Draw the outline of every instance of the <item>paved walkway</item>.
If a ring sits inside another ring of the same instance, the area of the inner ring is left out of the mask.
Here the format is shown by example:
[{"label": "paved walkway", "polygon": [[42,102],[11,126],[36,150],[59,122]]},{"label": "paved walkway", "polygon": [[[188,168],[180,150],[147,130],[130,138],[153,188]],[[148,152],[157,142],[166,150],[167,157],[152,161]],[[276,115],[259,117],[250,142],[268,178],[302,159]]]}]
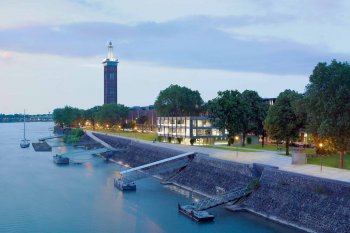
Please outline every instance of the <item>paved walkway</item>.
[{"label": "paved walkway", "polygon": [[[307,164],[303,165],[292,165],[291,162],[292,161],[291,157],[277,155],[277,153],[272,151],[242,152],[217,149],[201,147],[197,146],[193,146],[178,144],[174,144],[145,141],[141,140],[135,140],[137,141],[148,144],[165,148],[170,148],[179,150],[187,152],[195,152],[209,155],[216,158],[249,164],[254,163],[260,163],[279,167],[280,170],[283,170],[307,175],[326,178],[341,181],[350,182],[350,171],[336,168],[322,167],[322,172],[320,166]],[[110,134],[110,136],[125,138],[127,138]],[[88,135],[93,136],[90,131],[87,131]],[[94,136],[93,139],[100,141],[97,137]],[[127,139],[134,140],[136,139],[128,138]]]}]

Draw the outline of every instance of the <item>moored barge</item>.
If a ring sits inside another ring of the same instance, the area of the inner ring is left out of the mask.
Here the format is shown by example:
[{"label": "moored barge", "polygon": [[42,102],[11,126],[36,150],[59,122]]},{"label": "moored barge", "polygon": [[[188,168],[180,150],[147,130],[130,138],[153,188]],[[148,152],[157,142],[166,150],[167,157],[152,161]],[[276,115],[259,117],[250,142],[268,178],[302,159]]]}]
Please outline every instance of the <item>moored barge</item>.
[{"label": "moored barge", "polygon": [[182,205],[178,204],[178,208],[179,212],[180,212],[193,220],[199,222],[210,222],[214,220],[215,216],[212,214],[206,211],[203,211],[195,210],[195,207],[192,205]]},{"label": "moored barge", "polygon": [[135,191],[136,189],[136,184],[134,182],[128,183],[124,183],[122,179],[118,178],[119,179],[114,179],[114,186],[121,190],[122,191]]},{"label": "moored barge", "polygon": [[62,155],[55,154],[57,155],[53,156],[53,162],[59,165],[64,165],[69,164],[69,158],[61,156]]}]

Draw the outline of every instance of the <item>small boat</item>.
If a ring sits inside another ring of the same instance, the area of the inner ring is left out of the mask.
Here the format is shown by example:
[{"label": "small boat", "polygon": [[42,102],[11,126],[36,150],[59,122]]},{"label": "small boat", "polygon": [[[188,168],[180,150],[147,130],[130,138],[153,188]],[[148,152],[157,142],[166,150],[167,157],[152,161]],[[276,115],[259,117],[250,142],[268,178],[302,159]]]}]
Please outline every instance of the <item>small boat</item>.
[{"label": "small boat", "polygon": [[124,183],[122,179],[118,178],[119,179],[114,179],[114,186],[121,190],[122,191],[135,191],[136,189],[136,184],[134,182],[130,183]]},{"label": "small boat", "polygon": [[29,140],[26,139],[26,132],[25,121],[26,123],[25,118],[25,109],[24,111],[24,116],[23,120],[24,126],[24,131],[23,138],[20,143],[20,147],[23,148],[28,148],[30,145]]},{"label": "small boat", "polygon": [[214,220],[215,216],[212,214],[206,211],[202,211],[196,210],[195,209],[194,205],[182,205],[178,204],[178,208],[179,212],[180,212],[193,220],[199,222],[210,222]]},{"label": "small boat", "polygon": [[53,162],[57,164],[62,165],[69,164],[69,158],[61,156],[62,155],[55,154],[57,155],[53,156]]}]

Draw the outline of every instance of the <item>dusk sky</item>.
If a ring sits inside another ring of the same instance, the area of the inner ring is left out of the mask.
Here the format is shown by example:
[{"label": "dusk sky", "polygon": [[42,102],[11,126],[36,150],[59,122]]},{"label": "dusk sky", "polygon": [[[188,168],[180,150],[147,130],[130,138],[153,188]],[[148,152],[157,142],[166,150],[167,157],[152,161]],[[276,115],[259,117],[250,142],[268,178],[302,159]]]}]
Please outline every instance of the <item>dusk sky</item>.
[{"label": "dusk sky", "polygon": [[348,61],[350,52],[350,1],[332,0],[250,0],[176,0],[172,1],[160,0],[134,0],[122,1],[78,0],[74,1],[62,0],[0,0],[0,113],[11,113],[22,112],[25,107],[29,113],[47,113],[55,108],[67,105],[83,108],[87,108],[103,104],[103,67],[101,63],[107,54],[107,42],[113,41],[115,54],[119,60],[118,73],[118,102],[130,106],[143,106],[152,104],[161,90],[172,84],[184,85],[200,92],[205,101],[215,98],[219,90],[236,89],[242,91],[246,89],[255,90],[263,97],[276,97],[282,90],[289,89],[303,92],[313,69],[318,62],[329,62],[333,59]]}]

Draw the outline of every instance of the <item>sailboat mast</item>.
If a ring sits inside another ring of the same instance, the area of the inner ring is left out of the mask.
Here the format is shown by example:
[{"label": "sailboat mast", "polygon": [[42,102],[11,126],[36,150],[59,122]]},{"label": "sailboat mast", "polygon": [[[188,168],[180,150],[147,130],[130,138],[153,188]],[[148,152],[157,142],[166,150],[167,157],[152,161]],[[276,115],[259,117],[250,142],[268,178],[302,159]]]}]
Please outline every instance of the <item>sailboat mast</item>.
[{"label": "sailboat mast", "polygon": [[24,140],[26,140],[25,133],[26,133],[25,120],[25,109],[24,111],[24,121],[23,119],[24,125]]}]

